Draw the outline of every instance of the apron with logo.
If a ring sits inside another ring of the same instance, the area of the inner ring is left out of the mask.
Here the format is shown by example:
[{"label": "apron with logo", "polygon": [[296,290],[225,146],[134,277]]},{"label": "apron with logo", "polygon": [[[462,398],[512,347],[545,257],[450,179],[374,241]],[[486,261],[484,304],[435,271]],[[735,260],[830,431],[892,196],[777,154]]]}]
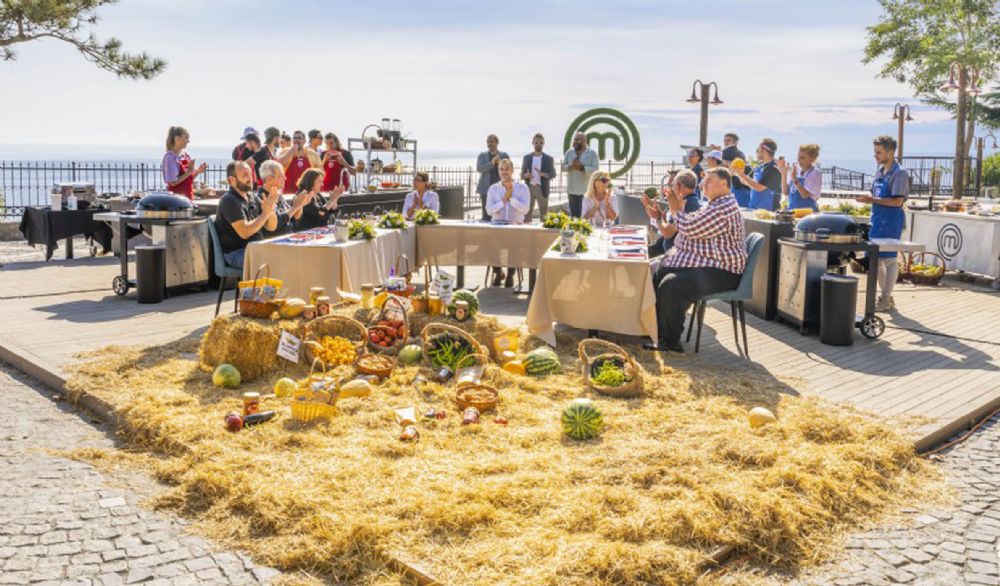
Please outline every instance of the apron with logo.
[{"label": "apron with logo", "polygon": [[[169,192],[185,196],[193,200],[194,192],[194,174],[179,183],[166,186]],[[185,152],[180,157],[178,162],[179,166],[179,170],[178,177],[182,176],[189,171],[192,162],[190,156]]]},{"label": "apron with logo", "polygon": [[[788,209],[797,209],[808,208],[818,212],[818,205],[816,199],[803,197],[798,190],[794,182],[792,182],[789,189],[788,200]],[[804,183],[805,179],[812,173],[816,171],[816,167],[812,167],[805,174],[798,177],[800,183]],[[817,196],[820,194],[812,194]]]},{"label": "apron with logo", "polygon": [[[770,211],[774,211],[774,198],[775,194],[772,189],[766,188],[760,191],[752,190],[750,196],[749,207],[752,209],[765,209]],[[774,165],[773,161],[760,165],[754,170],[753,180],[760,183],[766,170]]]},{"label": "apron with logo", "polygon": [[299,157],[293,157],[288,167],[285,171],[286,177],[283,193],[288,194],[295,194],[298,190],[297,184],[300,177],[310,166],[307,156],[304,155]]},{"label": "apron with logo", "polygon": [[[872,205],[871,226],[869,233],[869,238],[885,238],[900,239],[902,234],[905,221],[905,214],[902,207],[893,207],[874,204]],[[872,197],[878,199],[894,197],[892,186],[896,174],[900,169],[899,163],[894,163],[892,169],[874,181],[871,189]],[[892,258],[897,256],[897,252],[879,252],[879,258]]]}]

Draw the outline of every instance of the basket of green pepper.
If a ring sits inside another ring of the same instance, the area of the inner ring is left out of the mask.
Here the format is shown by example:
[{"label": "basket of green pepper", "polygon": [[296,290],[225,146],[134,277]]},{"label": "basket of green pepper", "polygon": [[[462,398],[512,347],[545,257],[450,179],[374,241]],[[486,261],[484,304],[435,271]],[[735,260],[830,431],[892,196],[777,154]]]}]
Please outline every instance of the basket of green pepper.
[{"label": "basket of green pepper", "polygon": [[423,355],[425,360],[436,368],[447,366],[453,371],[460,367],[475,364],[480,355],[484,356],[488,355],[486,349],[480,344],[467,332],[459,328],[442,323],[431,323],[426,325],[421,333]]},{"label": "basket of green pepper", "polygon": [[628,398],[641,395],[643,391],[643,383],[640,367],[624,349],[613,343],[594,338],[581,341],[578,347],[578,354],[582,364],[582,374],[589,387],[600,393],[616,397]]}]

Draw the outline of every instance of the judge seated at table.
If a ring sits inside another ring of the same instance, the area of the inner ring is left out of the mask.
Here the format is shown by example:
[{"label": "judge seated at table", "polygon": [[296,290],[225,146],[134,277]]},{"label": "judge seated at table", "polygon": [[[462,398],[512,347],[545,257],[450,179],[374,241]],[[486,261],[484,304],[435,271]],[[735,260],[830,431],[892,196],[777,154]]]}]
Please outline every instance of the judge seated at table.
[{"label": "judge seated at table", "polygon": [[431,209],[440,214],[440,204],[438,194],[434,191],[430,189],[430,182],[428,173],[424,171],[418,171],[414,174],[413,181],[414,190],[408,193],[405,198],[403,206],[404,215],[408,220],[412,220],[415,214],[422,209]]},{"label": "judge seated at table", "polygon": [[287,181],[283,166],[276,160],[263,162],[260,168],[260,174],[263,184],[259,191],[259,196],[262,200],[268,194],[277,196],[276,213],[277,222],[274,228],[266,227],[262,237],[269,238],[290,234],[294,228],[294,222],[301,217],[303,208],[310,198],[309,194],[297,193],[294,198],[291,205],[285,200],[282,194]]},{"label": "judge seated at table", "polygon": [[735,198],[731,191],[732,178],[728,169],[720,167],[707,170],[702,186],[702,194],[709,202],[698,212],[684,212],[684,200],[675,192],[668,192],[668,207],[675,220],[677,232],[673,249],[654,266],[654,282],[656,289],[658,340],[644,344],[644,348],[652,350],[682,352],[681,336],[686,312],[694,302],[707,295],[735,289],[738,285],[746,264],[745,235],[743,219]]},{"label": "judge seated at table", "polygon": [[593,225],[600,227],[616,223],[619,212],[619,203],[617,199],[611,192],[611,175],[606,171],[597,170],[591,174],[585,196],[582,202],[582,217]]},{"label": "judge seated at table", "polygon": [[[513,163],[508,159],[502,159],[499,163],[499,169],[500,181],[490,186],[487,193],[486,210],[492,221],[497,221],[515,224],[522,224],[530,205],[530,193],[528,185],[514,181],[514,172]],[[492,267],[493,275],[493,286],[499,287],[503,281],[503,286],[509,288],[513,287],[514,269],[508,268],[505,282],[502,269],[498,267]]]},{"label": "judge seated at table", "polygon": [[214,221],[219,237],[226,263],[231,266],[242,268],[244,263],[245,248],[251,242],[262,239],[262,231],[269,227],[273,229],[277,224],[276,207],[280,194],[266,194],[262,200],[253,190],[253,177],[251,169],[247,163],[234,161],[227,166],[227,178],[230,188],[219,200],[217,214]]},{"label": "judge seated at table", "polygon": [[324,185],[324,173],[322,169],[311,168],[306,170],[299,179],[297,197],[302,196],[305,200],[300,217],[294,221],[294,228],[296,232],[327,226],[333,216],[332,212],[338,207],[338,200],[345,191],[345,185],[339,185],[333,189],[328,198],[324,197],[320,191]]},{"label": "judge seated at table", "polygon": [[[648,216],[659,234],[658,239],[648,246],[648,254],[650,258],[658,257],[673,248],[677,230],[673,216],[665,212],[659,205],[644,194],[642,198],[642,202]],[[672,192],[684,202],[684,211],[689,213],[697,211],[702,205],[696,189],[698,181],[694,172],[688,168],[674,175],[670,185],[667,189],[667,194]]]}]

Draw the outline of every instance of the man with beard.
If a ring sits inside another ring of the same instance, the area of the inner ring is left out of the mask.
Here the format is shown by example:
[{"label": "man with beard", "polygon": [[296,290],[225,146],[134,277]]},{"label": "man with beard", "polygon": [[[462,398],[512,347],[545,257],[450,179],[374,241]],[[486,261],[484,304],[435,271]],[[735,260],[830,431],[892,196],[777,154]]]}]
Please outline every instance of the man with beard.
[{"label": "man with beard", "polygon": [[567,174],[567,191],[570,216],[578,218],[582,215],[582,207],[584,195],[587,189],[591,174],[599,168],[599,161],[596,152],[589,148],[586,136],[583,132],[577,132],[572,141],[572,148],[565,153],[562,165],[562,171]]},{"label": "man with beard", "polygon": [[227,167],[227,178],[230,188],[219,201],[217,214],[214,220],[226,262],[230,266],[242,268],[244,263],[245,249],[250,242],[262,239],[261,230],[277,228],[276,205],[280,194],[268,194],[261,200],[252,190],[252,171],[247,163],[233,160]]}]

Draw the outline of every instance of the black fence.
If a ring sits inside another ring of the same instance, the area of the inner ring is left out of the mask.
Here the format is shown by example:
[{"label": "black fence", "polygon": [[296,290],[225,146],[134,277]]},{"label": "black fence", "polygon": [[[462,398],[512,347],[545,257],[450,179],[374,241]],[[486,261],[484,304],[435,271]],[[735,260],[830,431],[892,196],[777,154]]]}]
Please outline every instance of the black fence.
[{"label": "black fence", "polygon": [[[164,188],[160,164],[144,162],[62,162],[0,161],[0,219],[10,219],[22,216],[24,207],[48,205],[53,184],[63,182],[84,182],[93,184],[98,194],[126,194]],[[944,157],[905,157],[903,163],[910,173],[913,194],[950,196],[952,192],[952,159]],[[479,175],[472,166],[430,166],[421,168],[429,172],[432,180],[440,185],[461,186],[465,192],[465,207],[470,210],[480,207],[476,189]],[[641,190],[650,186],[660,186],[668,174],[683,167],[675,162],[649,161],[636,163],[627,173],[615,179],[614,184],[630,190]],[[823,169],[824,191],[868,191],[874,175],[835,166]],[[199,180],[210,188],[225,185],[225,165],[221,163],[209,166]],[[976,179],[980,162],[971,157],[967,163],[968,176],[963,195],[976,196]],[[561,201],[565,195],[565,174],[561,172],[551,185],[554,201]],[[621,169],[622,163],[603,161],[600,168],[614,173]],[[405,176],[384,174],[370,176],[376,180],[399,180]],[[356,187],[362,187],[367,178],[360,175],[355,179]],[[519,166],[515,160],[515,173],[520,176]]]}]

